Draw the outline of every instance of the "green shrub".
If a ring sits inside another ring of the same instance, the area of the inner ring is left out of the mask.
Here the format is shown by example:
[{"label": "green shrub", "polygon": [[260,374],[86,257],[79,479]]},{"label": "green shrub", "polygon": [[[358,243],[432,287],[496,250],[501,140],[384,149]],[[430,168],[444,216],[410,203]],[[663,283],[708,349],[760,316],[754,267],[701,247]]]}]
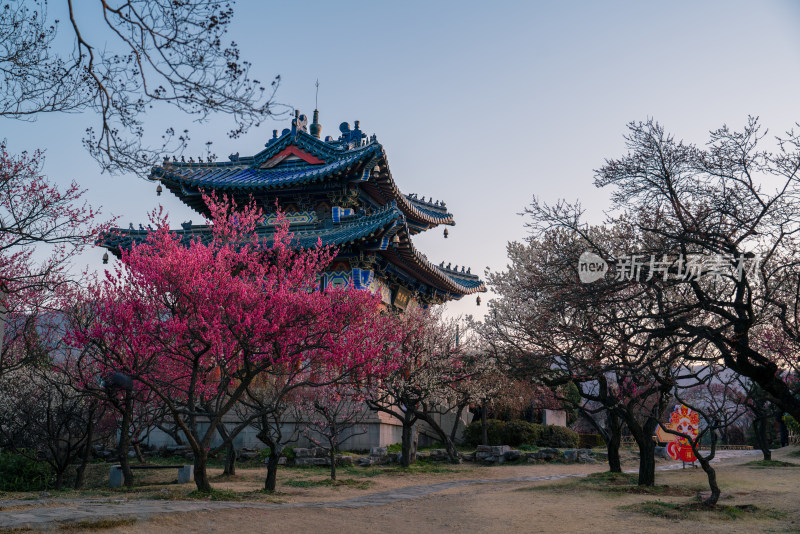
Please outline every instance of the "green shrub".
[{"label": "green shrub", "polygon": [[577,433],[567,428],[553,425],[542,425],[540,440],[535,444],[541,447],[564,448],[577,448],[579,443],[579,437]]},{"label": "green shrub", "polygon": [[0,456],[0,491],[41,491],[51,486],[53,482],[53,475],[50,466],[44,463],[38,462],[19,454],[4,451]]},{"label": "green shrub", "polygon": [[540,441],[543,426],[525,421],[521,420],[513,420],[505,423],[503,431],[504,439],[503,444],[515,447],[523,444],[538,445]]},{"label": "green shrub", "polygon": [[[534,445],[538,447],[569,448],[577,448],[579,441],[578,434],[566,428],[552,425],[542,425],[520,420],[507,421],[493,420],[487,420],[488,445],[508,445],[514,447],[522,445]],[[481,426],[480,420],[471,423],[464,429],[464,439],[469,445],[476,446],[482,442]]]},{"label": "green shrub", "polygon": [[[487,422],[488,445],[501,445],[505,444],[506,434],[505,430],[507,422],[503,421],[490,419]],[[482,432],[481,421],[477,420],[466,426],[464,432],[464,440],[468,445],[476,446],[482,443]]]}]

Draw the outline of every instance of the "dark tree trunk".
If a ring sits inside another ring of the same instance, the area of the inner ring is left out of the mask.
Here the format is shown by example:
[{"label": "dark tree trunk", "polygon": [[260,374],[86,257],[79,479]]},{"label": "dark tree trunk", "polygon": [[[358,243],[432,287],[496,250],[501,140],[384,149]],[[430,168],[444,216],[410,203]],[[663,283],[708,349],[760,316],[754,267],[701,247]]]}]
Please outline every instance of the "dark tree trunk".
[{"label": "dark tree trunk", "polygon": [[608,423],[607,434],[608,438],[607,443],[607,451],[608,455],[609,471],[615,473],[622,473],[620,453],[621,437],[621,424],[618,417],[609,411],[607,419]]},{"label": "dark tree trunk", "polygon": [[655,482],[655,442],[653,438],[659,418],[665,407],[667,398],[668,387],[666,383],[661,385],[657,393],[659,401],[651,408],[649,416],[642,425],[630,406],[616,411],[616,415],[624,422],[638,445],[640,458],[639,463],[638,486],[653,486]]},{"label": "dark tree trunk", "polygon": [[210,493],[212,489],[210,483],[207,472],[207,451],[201,449],[203,448],[198,446],[197,450],[193,450],[194,454],[194,474],[197,490],[204,493]]},{"label": "dark tree trunk", "polygon": [[402,467],[408,467],[416,460],[412,451],[413,445],[413,420],[407,411],[406,414],[402,422],[401,455],[400,463]]},{"label": "dark tree trunk", "polygon": [[717,441],[716,429],[711,429],[710,434],[711,438],[710,451],[706,456],[701,455],[698,447],[702,434],[694,440],[689,442],[694,454],[707,476],[710,490],[710,494],[708,498],[704,500],[702,504],[709,507],[715,506],[720,498],[721,491],[717,483],[717,479],[715,470],[711,465],[711,461],[715,457]]},{"label": "dark tree trunk", "polygon": [[55,488],[57,490],[61,490],[63,487],[64,483],[64,479],[65,469],[60,467],[56,469]]},{"label": "dark tree trunk", "polygon": [[[284,447],[281,443],[283,435],[277,419],[281,414],[271,414],[275,419],[275,425],[271,427],[268,415],[262,414],[260,417],[260,430],[256,437],[269,447],[269,454],[267,458],[267,471],[264,486],[264,490],[270,492],[274,492],[277,484],[277,473],[280,459],[283,455]],[[274,433],[270,434],[270,428]]]},{"label": "dark tree trunk", "polygon": [[236,474],[236,467],[237,455],[236,450],[231,441],[226,447],[226,453],[224,466],[224,470],[223,474],[226,475],[232,476]]},{"label": "dark tree trunk", "polygon": [[488,438],[488,427],[487,414],[488,410],[485,401],[481,406],[481,429],[482,435],[481,442],[483,446],[489,445]]},{"label": "dark tree trunk", "polygon": [[467,406],[462,404],[463,405],[459,405],[457,411],[455,415],[455,419],[450,434],[450,438],[453,443],[457,442],[456,441],[456,436],[458,429],[459,423],[464,410]]},{"label": "dark tree trunk", "polygon": [[758,418],[754,421],[755,433],[757,442],[759,448],[762,452],[764,460],[771,461],[771,449],[770,451],[766,430],[766,419],[762,418]]},{"label": "dark tree trunk", "polygon": [[640,458],[639,462],[638,483],[639,486],[653,486],[655,483],[655,442],[652,437],[658,424],[656,417],[650,417],[644,425],[640,425],[630,413],[628,412],[627,425],[637,444],[639,449]]},{"label": "dark tree trunk", "polygon": [[236,474],[236,465],[237,455],[235,447],[233,443],[233,439],[224,424],[221,422],[217,429],[217,431],[222,439],[225,446],[226,453],[223,474],[232,476]]},{"label": "dark tree trunk", "polygon": [[278,467],[278,462],[282,454],[277,451],[275,447],[270,447],[270,453],[267,460],[267,471],[264,488],[266,491],[273,492],[276,488],[277,473]]},{"label": "dark tree trunk", "polygon": [[640,442],[637,437],[637,442],[639,446],[640,457],[638,477],[638,486],[653,486],[655,483],[655,453],[654,455],[655,443],[653,440],[647,437]]},{"label": "dark tree trunk", "polygon": [[140,443],[137,442],[133,444],[133,448],[136,456],[139,463],[142,464],[146,463],[146,460],[142,453]]},{"label": "dark tree trunk", "polygon": [[82,489],[85,483],[85,477],[86,469],[91,459],[92,450],[92,446],[94,438],[94,410],[90,410],[89,415],[84,447],[82,452],[81,461],[76,471],[76,477],[74,485],[74,489]]},{"label": "dark tree trunk", "polygon": [[710,497],[702,502],[706,506],[715,506],[718,501],[721,492],[717,482],[715,471],[708,460],[703,458],[695,453],[703,470],[706,472],[711,492]]},{"label": "dark tree trunk", "polygon": [[332,445],[329,451],[330,462],[331,462],[330,468],[330,472],[331,480],[336,481],[336,470],[335,451]]},{"label": "dark tree trunk", "polygon": [[460,463],[460,456],[453,442],[441,426],[437,423],[432,415],[426,411],[416,414],[418,419],[425,421],[438,436],[441,441],[445,446],[450,463]]},{"label": "dark tree trunk", "polygon": [[133,400],[131,392],[126,390],[124,400],[118,447],[118,454],[120,465],[123,475],[123,482],[125,486],[129,488],[133,486],[133,475],[130,466],[128,453],[131,441],[130,430],[132,419]]}]

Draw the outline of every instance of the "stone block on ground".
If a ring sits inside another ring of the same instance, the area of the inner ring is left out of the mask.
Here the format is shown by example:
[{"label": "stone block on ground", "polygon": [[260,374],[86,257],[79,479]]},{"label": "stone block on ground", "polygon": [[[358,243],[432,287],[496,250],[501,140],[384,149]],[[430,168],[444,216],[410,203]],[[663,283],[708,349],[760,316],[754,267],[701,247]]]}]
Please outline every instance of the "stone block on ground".
[{"label": "stone block on ground", "polygon": [[507,461],[515,461],[520,459],[522,453],[518,450],[508,450],[510,451],[506,451],[503,455],[503,458]]},{"label": "stone block on ground", "polygon": [[294,448],[294,453],[296,458],[306,458],[313,457],[313,453],[312,449],[306,448]]},{"label": "stone block on ground", "polygon": [[448,457],[446,449],[435,449],[430,451],[430,458],[434,460],[446,460]]},{"label": "stone block on ground", "polygon": [[295,465],[302,466],[314,465],[315,466],[323,466],[329,464],[329,458],[302,457],[298,458],[296,456],[295,461]]},{"label": "stone block on ground", "polygon": [[570,462],[577,462],[578,460],[578,451],[575,449],[569,449],[564,451],[564,457],[565,461]]},{"label": "stone block on ground", "polygon": [[348,455],[339,455],[336,457],[336,461],[337,465],[342,466],[352,466],[353,464],[353,457]]},{"label": "stone block on ground", "polygon": [[369,449],[371,450],[369,455],[373,457],[384,457],[388,456],[388,448],[386,447],[373,447]]},{"label": "stone block on ground", "polygon": [[584,463],[596,463],[593,452],[589,449],[577,449],[577,461]]},{"label": "stone block on ground", "polygon": [[180,484],[191,482],[194,480],[194,465],[186,465],[178,469],[178,483],[182,483]]},{"label": "stone block on ground", "polygon": [[495,456],[503,455],[503,454],[512,449],[507,445],[492,446],[484,445],[477,445],[477,453],[488,453]]},{"label": "stone block on ground", "polygon": [[116,465],[110,467],[109,482],[109,486],[112,488],[118,488],[122,486],[123,482],[123,474],[121,466]]},{"label": "stone block on ground", "polygon": [[529,461],[551,461],[559,456],[559,452],[554,449],[543,449],[539,451],[524,453],[525,458]]}]

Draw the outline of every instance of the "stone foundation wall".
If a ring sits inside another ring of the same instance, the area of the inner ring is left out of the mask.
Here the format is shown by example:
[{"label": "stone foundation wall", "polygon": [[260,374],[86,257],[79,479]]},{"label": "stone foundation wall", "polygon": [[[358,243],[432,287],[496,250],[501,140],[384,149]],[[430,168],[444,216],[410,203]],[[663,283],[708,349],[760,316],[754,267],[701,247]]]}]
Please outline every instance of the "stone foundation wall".
[{"label": "stone foundation wall", "polygon": [[[380,412],[372,412],[362,426],[366,428],[366,433],[353,436],[343,444],[342,450],[365,450],[375,447],[384,447],[402,441],[402,427],[397,419],[388,414]],[[257,429],[249,426],[234,438],[234,448],[262,449],[267,446],[257,438]],[[302,429],[306,427],[303,421],[288,421],[282,424],[283,435],[288,436],[299,426],[298,439],[288,444],[297,447],[311,447],[315,445],[302,435]],[[159,429],[153,429],[145,443],[150,446],[158,448],[175,445],[174,439]],[[419,447],[425,447],[439,441],[438,436],[424,423],[419,423]],[[439,417],[439,424],[443,424],[448,432],[455,418],[454,413]],[[463,416],[456,439],[461,437],[465,423]],[[217,435],[210,446],[215,447],[223,441]],[[232,420],[225,425],[231,430],[237,424]],[[471,418],[470,414],[466,413],[466,418]]]}]

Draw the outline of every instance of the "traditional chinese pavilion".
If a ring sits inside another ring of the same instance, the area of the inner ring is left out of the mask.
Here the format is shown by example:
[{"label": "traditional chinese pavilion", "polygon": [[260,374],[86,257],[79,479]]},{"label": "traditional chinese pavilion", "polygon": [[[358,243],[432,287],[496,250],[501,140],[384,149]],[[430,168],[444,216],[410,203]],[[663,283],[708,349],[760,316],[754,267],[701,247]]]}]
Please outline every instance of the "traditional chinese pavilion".
[{"label": "traditional chinese pavilion", "polygon": [[[322,137],[316,109],[312,124],[308,125],[306,116],[296,112],[291,125],[280,134],[275,130],[265,149],[253,156],[230,155],[228,162],[167,160],[151,171],[150,180],[159,181],[159,195],[163,186],[200,214],[208,215],[200,191],[213,191],[233,196],[237,202],[246,203],[252,196],[267,215],[257,232],[268,239],[274,232],[276,201],[288,218],[298,246],[310,247],[319,242],[337,247],[338,255],[320,279],[321,288],[352,285],[357,288],[379,292],[385,305],[402,310],[411,305],[436,304],[486,290],[483,282],[468,269],[447,263],[434,264],[413,245],[412,236],[438,226],[455,224],[444,203],[412,194],[403,194],[393,179],[385,150],[373,134],[369,137],[361,131],[357,120],[352,128],[347,122],[340,124],[338,137]],[[120,249],[145,238],[148,230],[131,227],[106,240],[102,245],[118,255]],[[209,227],[188,221],[176,233],[186,240],[210,236]]]}]

